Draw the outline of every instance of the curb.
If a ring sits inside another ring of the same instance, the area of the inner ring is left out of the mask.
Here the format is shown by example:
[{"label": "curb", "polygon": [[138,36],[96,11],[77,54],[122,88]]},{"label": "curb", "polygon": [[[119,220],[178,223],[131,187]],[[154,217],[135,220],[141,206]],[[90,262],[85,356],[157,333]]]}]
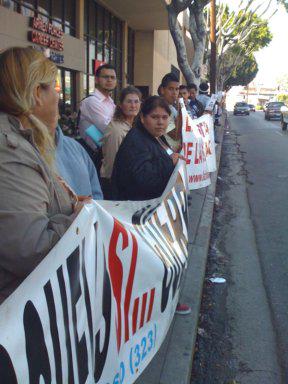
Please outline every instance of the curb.
[{"label": "curb", "polygon": [[183,281],[183,286],[180,298],[182,303],[188,304],[192,310],[191,314],[186,316],[176,315],[164,342],[156,355],[135,384],[190,384],[194,351],[197,335],[199,313],[201,305],[203,284],[205,277],[206,266],[209,249],[211,229],[213,217],[217,179],[220,161],[224,132],[227,122],[227,116],[223,114],[222,123],[217,136],[220,142],[216,148],[217,171],[211,177],[211,185],[207,188],[193,191],[193,203],[189,208],[189,217],[197,218],[189,222],[189,233],[195,234],[188,243],[189,261],[188,266]]}]

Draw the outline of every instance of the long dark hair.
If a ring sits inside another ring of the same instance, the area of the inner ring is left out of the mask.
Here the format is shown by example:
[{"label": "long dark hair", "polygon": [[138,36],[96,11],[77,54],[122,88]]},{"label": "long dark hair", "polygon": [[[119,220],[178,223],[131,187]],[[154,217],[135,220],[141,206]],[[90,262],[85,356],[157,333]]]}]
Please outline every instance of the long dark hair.
[{"label": "long dark hair", "polygon": [[125,99],[127,95],[132,94],[134,94],[138,96],[140,101],[141,101],[142,95],[140,91],[136,87],[132,86],[128,86],[122,90],[120,94],[119,104],[117,104],[114,114],[113,118],[114,120],[123,121],[125,120],[125,116],[121,108],[121,105]]},{"label": "long dark hair", "polygon": [[157,107],[162,108],[167,112],[169,116],[171,115],[171,111],[169,105],[162,97],[158,96],[149,96],[143,103],[141,107],[140,114],[137,118],[136,119],[135,123],[135,127],[141,129],[145,129],[145,128],[142,123],[140,117],[140,115],[145,116],[146,116],[152,112],[153,110],[157,108]]}]

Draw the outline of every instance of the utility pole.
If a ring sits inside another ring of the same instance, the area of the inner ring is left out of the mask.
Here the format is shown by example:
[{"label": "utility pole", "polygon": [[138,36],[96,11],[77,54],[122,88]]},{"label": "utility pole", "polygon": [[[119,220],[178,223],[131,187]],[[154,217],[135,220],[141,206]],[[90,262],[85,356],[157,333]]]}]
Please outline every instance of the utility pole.
[{"label": "utility pole", "polygon": [[215,93],[216,91],[216,7],[215,0],[210,0],[210,38],[211,48],[210,69],[210,93]]}]

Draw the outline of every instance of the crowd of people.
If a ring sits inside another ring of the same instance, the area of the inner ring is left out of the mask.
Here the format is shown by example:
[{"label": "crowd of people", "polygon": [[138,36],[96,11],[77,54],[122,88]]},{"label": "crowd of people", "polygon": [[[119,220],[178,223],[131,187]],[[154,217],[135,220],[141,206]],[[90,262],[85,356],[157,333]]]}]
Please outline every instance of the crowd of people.
[{"label": "crowd of people", "polygon": [[[133,86],[123,88],[117,106],[111,96],[117,84],[117,76],[113,66],[105,64],[98,68],[95,75],[95,92],[81,101],[78,116],[78,124],[82,144],[63,134],[58,124],[59,112],[58,108],[59,96],[55,89],[57,66],[32,48],[21,48],[13,47],[0,53],[0,218],[0,303],[4,301],[47,254],[63,235],[84,205],[92,199],[145,200],[161,196],[179,159],[182,145],[178,96],[183,97],[188,112],[193,119],[202,115],[209,100],[207,83],[201,84],[198,97],[196,84],[180,85],[179,80],[172,72],[164,76],[158,90],[159,95],[149,97],[143,101],[140,91]],[[188,312],[189,308],[179,305],[179,312]]]}]

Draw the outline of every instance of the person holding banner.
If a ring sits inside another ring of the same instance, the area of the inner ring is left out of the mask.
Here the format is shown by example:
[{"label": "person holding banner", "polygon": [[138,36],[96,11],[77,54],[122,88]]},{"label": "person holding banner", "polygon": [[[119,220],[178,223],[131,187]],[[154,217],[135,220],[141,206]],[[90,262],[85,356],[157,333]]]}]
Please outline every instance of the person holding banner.
[{"label": "person holding banner", "polygon": [[139,113],[141,102],[141,92],[133,86],[128,86],[121,91],[119,104],[117,106],[112,120],[108,126],[104,135],[102,148],[103,158],[100,172],[101,176],[101,183],[105,199],[109,200],[112,198],[111,183],[111,176],[116,155],[123,140],[131,128],[135,118]]},{"label": "person holding banner", "polygon": [[48,253],[64,234],[76,216],[83,204],[77,204],[77,197],[65,182],[56,175],[53,163],[54,143],[48,127],[52,125],[57,126],[59,94],[55,90],[57,67],[41,53],[31,48],[11,48],[4,51],[0,54],[0,150],[1,154],[0,163],[0,303],[6,299]]},{"label": "person holding banner", "polygon": [[197,116],[195,112],[190,106],[189,94],[188,87],[185,85],[180,85],[179,90],[179,98],[183,98],[186,109],[188,114],[192,119],[197,118]]},{"label": "person holding banner", "polygon": [[165,138],[167,142],[174,152],[178,152],[182,147],[181,134],[181,130],[179,126],[178,114],[179,104],[178,106],[179,86],[179,80],[177,76],[173,73],[167,73],[163,78],[159,87],[159,93],[164,99],[168,103],[171,113],[169,119],[168,126],[165,134]]},{"label": "person holding banner", "polygon": [[193,112],[197,119],[203,115],[204,109],[203,105],[202,104],[197,98],[197,91],[198,89],[196,84],[192,83],[187,86],[190,96],[190,100],[189,105]]},{"label": "person holding banner", "polygon": [[178,160],[181,156],[170,149],[163,137],[165,135],[171,112],[168,103],[162,98],[158,96],[151,96],[143,102],[139,118],[137,119],[135,128],[131,129],[123,141],[116,156],[112,177],[112,182],[115,200],[146,200],[159,197],[163,192]]},{"label": "person holding banner", "polygon": [[209,92],[209,86],[206,82],[202,82],[199,87],[199,94],[197,98],[197,99],[202,105],[205,111],[210,101]]},{"label": "person holding banner", "polygon": [[[147,200],[156,198],[161,196],[165,189],[168,182],[179,159],[186,160],[178,153],[173,152],[167,144],[164,136],[167,129],[171,112],[169,105],[164,99],[158,96],[151,96],[143,103],[140,114],[136,122],[136,127],[131,129],[123,141],[116,156],[112,177],[112,184],[114,188],[115,199],[120,200]],[[191,308],[185,304],[178,303],[176,313],[183,315],[187,315],[191,312]]]}]

